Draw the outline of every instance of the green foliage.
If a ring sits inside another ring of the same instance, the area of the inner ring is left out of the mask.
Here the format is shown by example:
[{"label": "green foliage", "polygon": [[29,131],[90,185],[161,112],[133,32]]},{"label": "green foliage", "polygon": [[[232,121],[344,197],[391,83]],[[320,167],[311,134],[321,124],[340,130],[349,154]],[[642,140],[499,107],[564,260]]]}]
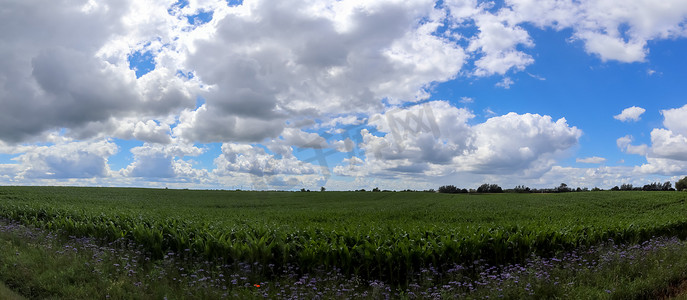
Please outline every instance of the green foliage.
[{"label": "green foliage", "polygon": [[675,183],[675,189],[679,191],[683,191],[687,190],[687,177],[685,177],[679,180]]},{"label": "green foliage", "polygon": [[264,269],[264,273],[279,272],[279,267],[291,263],[307,271],[323,266],[340,269],[346,273],[404,283],[410,274],[430,265],[441,269],[450,265],[480,259],[496,264],[521,261],[532,254],[547,256],[581,245],[590,245],[611,239],[617,242],[637,242],[656,236],[687,235],[687,207],[681,194],[668,192],[640,193],[589,192],[552,194],[518,194],[450,195],[430,193],[372,193],[338,192],[315,193],[207,191],[101,188],[0,187],[0,216],[78,236],[91,236],[112,240],[124,237],[141,244],[156,257],[162,257],[167,250],[231,262],[242,261],[276,265],[275,269]]},{"label": "green foliage", "polygon": [[478,193],[502,193],[503,191],[501,187],[496,184],[492,184],[484,183],[486,184],[482,184],[477,190]]},{"label": "green foliage", "polygon": [[465,193],[469,192],[465,189],[460,189],[453,185],[446,185],[438,188],[438,192],[441,193],[449,193],[453,194],[458,193]]}]

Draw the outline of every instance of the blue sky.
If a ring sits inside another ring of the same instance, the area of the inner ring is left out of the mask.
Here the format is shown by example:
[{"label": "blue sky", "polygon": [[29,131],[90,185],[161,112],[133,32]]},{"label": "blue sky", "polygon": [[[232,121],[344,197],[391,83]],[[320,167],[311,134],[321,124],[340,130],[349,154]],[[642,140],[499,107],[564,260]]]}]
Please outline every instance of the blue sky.
[{"label": "blue sky", "polygon": [[588,1],[550,0],[534,3],[525,0],[491,1],[279,1],[87,1],[33,2],[9,3],[0,14],[0,37],[7,46],[0,50],[0,149],[0,185],[69,185],[296,190],[324,186],[331,190],[433,188],[449,183],[471,189],[487,181],[504,186],[554,187],[564,182],[571,186],[608,188],[625,183],[640,185],[656,181],[674,181],[687,175],[687,57],[687,4],[682,1]]}]

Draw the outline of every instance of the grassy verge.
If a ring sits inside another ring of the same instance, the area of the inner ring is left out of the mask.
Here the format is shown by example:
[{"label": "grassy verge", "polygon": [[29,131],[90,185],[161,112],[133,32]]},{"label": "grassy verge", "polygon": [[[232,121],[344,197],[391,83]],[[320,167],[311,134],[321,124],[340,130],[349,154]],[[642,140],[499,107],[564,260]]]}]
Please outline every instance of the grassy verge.
[{"label": "grassy verge", "polygon": [[655,238],[640,244],[618,245],[610,243],[563,253],[551,258],[532,257],[524,263],[501,266],[490,266],[480,261],[456,266],[447,272],[438,272],[431,267],[416,274],[413,281],[406,285],[391,285],[379,280],[368,280],[344,275],[335,271],[320,271],[304,274],[292,266],[277,276],[266,277],[255,271],[263,268],[250,264],[225,265],[196,259],[183,253],[169,253],[161,260],[153,260],[139,247],[125,240],[107,243],[87,238],[67,237],[14,223],[2,222],[0,229],[0,279],[12,290],[30,299],[138,299],[305,298],[337,299],[394,298],[409,299],[432,298],[488,298],[524,299],[558,298],[573,299],[621,299],[654,298],[672,296],[676,286],[687,278],[687,243],[674,238]]}]

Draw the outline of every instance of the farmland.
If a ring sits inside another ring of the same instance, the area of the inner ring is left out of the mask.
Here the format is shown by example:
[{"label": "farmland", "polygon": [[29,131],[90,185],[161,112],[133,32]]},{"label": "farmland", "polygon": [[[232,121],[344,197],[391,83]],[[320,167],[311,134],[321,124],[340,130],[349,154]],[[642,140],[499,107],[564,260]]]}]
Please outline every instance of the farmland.
[{"label": "farmland", "polygon": [[117,188],[33,187],[0,187],[0,214],[2,218],[67,236],[96,238],[104,242],[127,240],[137,244],[154,261],[162,261],[170,255],[217,262],[226,265],[250,264],[252,274],[262,281],[274,280],[287,271],[302,274],[334,270],[342,275],[388,283],[393,286],[405,287],[413,283],[424,269],[443,274],[474,262],[493,266],[525,263],[533,256],[545,258],[566,255],[575,249],[595,247],[612,240],[614,244],[637,244],[661,237],[684,238],[687,234],[687,192],[599,192],[544,194],[442,194],[415,192],[271,192],[170,190]]}]

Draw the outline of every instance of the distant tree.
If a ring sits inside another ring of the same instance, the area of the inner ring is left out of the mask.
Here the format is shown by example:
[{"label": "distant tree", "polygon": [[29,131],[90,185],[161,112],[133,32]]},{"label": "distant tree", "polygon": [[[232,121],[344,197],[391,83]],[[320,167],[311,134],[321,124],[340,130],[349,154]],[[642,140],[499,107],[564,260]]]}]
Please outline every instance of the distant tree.
[{"label": "distant tree", "polygon": [[483,184],[477,188],[477,192],[480,193],[484,193],[488,192],[489,186],[489,184],[487,183],[485,183]]},{"label": "distant tree", "polygon": [[321,187],[320,191],[323,192],[327,191],[326,190],[326,188],[325,187]]},{"label": "distant tree", "polygon": [[661,190],[664,191],[668,191],[672,190],[672,185],[670,181],[667,181],[662,185]]},{"label": "distant tree", "polygon": [[633,185],[631,184],[623,184],[620,186],[620,190],[624,191],[628,191],[633,190]]},{"label": "distant tree", "polygon": [[597,187],[595,187],[590,191],[594,191],[594,192],[598,191],[602,191],[603,190]]},{"label": "distant tree", "polygon": [[517,185],[513,190],[514,192],[519,193],[527,193],[531,192],[531,189],[529,187],[522,185]]},{"label": "distant tree", "polygon": [[611,191],[620,191],[620,188],[617,186],[613,186],[615,187],[611,188]]},{"label": "distant tree", "polygon": [[438,190],[439,193],[459,193],[460,191],[460,189],[453,185],[446,185],[439,187]]},{"label": "distant tree", "polygon": [[686,191],[687,189],[687,177],[685,177],[679,180],[675,183],[675,189],[679,191]]},{"label": "distant tree", "polygon": [[501,187],[496,184],[492,184],[484,183],[486,184],[482,184],[477,190],[478,193],[502,193],[503,191]]},{"label": "distant tree", "polygon": [[556,188],[556,191],[559,192],[570,192],[571,190],[565,183],[561,183],[559,187]]},{"label": "distant tree", "polygon": [[380,192],[381,190],[377,187],[376,187],[371,191],[374,192]]},{"label": "distant tree", "polygon": [[306,190],[307,189],[303,188],[299,191],[304,192],[306,192]]},{"label": "distant tree", "polygon": [[672,184],[668,181],[662,184],[658,182],[651,183],[643,186],[642,189],[644,191],[668,191],[672,190]]}]

